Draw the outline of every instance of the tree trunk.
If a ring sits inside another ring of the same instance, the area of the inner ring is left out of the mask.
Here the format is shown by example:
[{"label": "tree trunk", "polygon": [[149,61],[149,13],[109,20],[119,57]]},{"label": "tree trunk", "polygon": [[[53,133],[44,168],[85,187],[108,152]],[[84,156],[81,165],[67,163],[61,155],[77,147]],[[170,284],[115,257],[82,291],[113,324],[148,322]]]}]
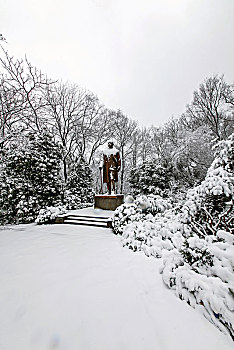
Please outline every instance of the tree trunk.
[{"label": "tree trunk", "polygon": [[121,195],[123,192],[123,187],[124,177],[125,163],[124,156],[123,147],[121,147],[121,175],[120,190]]},{"label": "tree trunk", "polygon": [[66,159],[63,159],[63,167],[64,179],[66,183],[67,180],[67,166]]}]

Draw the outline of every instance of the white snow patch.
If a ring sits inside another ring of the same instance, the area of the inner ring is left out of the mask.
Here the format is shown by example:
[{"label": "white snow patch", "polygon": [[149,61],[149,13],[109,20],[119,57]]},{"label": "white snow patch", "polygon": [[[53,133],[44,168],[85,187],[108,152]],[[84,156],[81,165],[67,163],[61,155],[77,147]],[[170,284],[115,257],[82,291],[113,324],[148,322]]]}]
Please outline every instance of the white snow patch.
[{"label": "white snow patch", "polygon": [[[195,350],[199,349],[214,350],[231,350],[233,345],[227,336],[222,334],[201,315],[173,295],[165,286],[158,271],[161,260],[150,259],[143,255],[122,248],[119,236],[115,236],[110,229],[68,225],[31,225],[1,227],[0,235],[0,348],[8,350],[46,350],[50,349],[63,350],[152,350]],[[90,215],[99,213],[96,209],[84,209],[78,211]],[[103,216],[103,211],[99,211],[100,216]]]}]

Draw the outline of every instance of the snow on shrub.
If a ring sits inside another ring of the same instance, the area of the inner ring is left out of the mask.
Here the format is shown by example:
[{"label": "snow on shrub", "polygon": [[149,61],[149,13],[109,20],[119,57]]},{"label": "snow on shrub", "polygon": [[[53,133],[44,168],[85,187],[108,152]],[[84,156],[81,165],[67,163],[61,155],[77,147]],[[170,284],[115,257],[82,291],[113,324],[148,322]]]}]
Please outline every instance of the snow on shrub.
[{"label": "snow on shrub", "polygon": [[122,234],[125,226],[131,222],[138,221],[144,218],[147,214],[151,214],[155,215],[157,213],[163,212],[171,207],[170,203],[158,195],[151,195],[147,196],[143,195],[138,195],[135,200],[130,196],[127,197],[124,204],[120,206],[115,210],[113,220],[113,228],[116,234]]},{"label": "snow on shrub", "polygon": [[234,338],[234,332],[233,328],[234,320],[233,314],[234,308],[234,280],[233,271],[234,267],[233,226],[233,192],[234,186],[233,167],[234,133],[225,141],[220,141],[215,147],[215,159],[208,171],[205,180],[198,186],[188,192],[186,201],[179,216],[181,221],[190,228],[181,249],[165,254],[161,271],[164,282],[170,287],[175,289],[178,296],[182,299],[186,300],[191,306],[201,305],[203,314],[222,331],[229,334]]},{"label": "snow on shrub", "polygon": [[58,216],[66,213],[67,211],[64,206],[60,205],[61,206],[51,207],[47,207],[39,211],[39,214],[35,221],[38,224],[53,223],[56,217],[58,217]]},{"label": "snow on shrub", "polygon": [[171,208],[172,207],[168,200],[165,199],[160,196],[160,195],[151,194],[147,196],[143,195],[139,195],[137,196],[135,201],[134,202],[137,206],[147,213],[152,213],[150,214],[155,215],[157,213],[162,213]]},{"label": "snow on shrub", "polygon": [[187,196],[187,200],[183,208],[184,220],[189,222],[195,232],[200,236],[204,236],[208,234],[216,234],[217,230],[221,229],[230,232],[233,230],[233,204],[234,182],[234,176],[233,172],[234,166],[233,162],[234,146],[234,133],[225,141],[220,141],[215,147],[215,158],[211,166],[208,170],[205,180],[198,186],[188,192]]},{"label": "snow on shrub", "polygon": [[47,131],[39,133],[30,133],[25,136],[25,144],[13,144],[9,146],[6,153],[3,158],[4,163],[0,170],[0,220],[1,224],[12,223],[24,223],[33,222],[39,213],[40,208],[48,206],[54,206],[61,202],[62,184],[60,174],[60,162],[61,158],[60,149],[58,145]]},{"label": "snow on shrub", "polygon": [[[66,190],[65,193],[64,197],[64,201],[66,208],[66,209],[70,210],[86,208],[92,206],[93,206],[93,200],[92,202],[90,198],[88,198],[79,193],[73,193],[69,190]],[[90,201],[88,201],[89,199]]]},{"label": "snow on shrub", "polygon": [[93,205],[94,194],[93,189],[93,179],[92,172],[89,166],[82,156],[79,160],[75,160],[71,167],[71,168],[68,174],[68,178],[65,185],[64,197],[63,201],[66,206],[66,208],[70,210],[83,208],[88,207]]},{"label": "snow on shrub", "polygon": [[156,218],[150,214],[146,215],[143,219],[129,223],[123,228],[122,241],[123,246],[127,246],[131,249],[135,251],[142,251],[148,256],[161,257],[163,250],[171,250],[175,248],[180,248],[184,242],[184,238],[182,234],[183,230],[183,224],[179,223],[173,213],[169,212],[163,217],[160,213]]},{"label": "snow on shrub", "polygon": [[[233,198],[234,180],[233,171],[234,133],[225,141],[220,141],[215,147],[215,159],[208,171],[205,180],[198,186],[188,191],[186,201],[178,212],[178,208],[171,209],[167,208],[159,210],[160,206],[156,204],[156,210],[149,198],[139,198],[132,204],[134,208],[133,212],[129,211],[126,220],[122,214],[121,230],[118,230],[119,220],[115,222],[115,231],[122,234],[122,243],[134,251],[143,251],[147,256],[162,257],[162,266],[160,270],[164,283],[170,288],[174,289],[177,296],[186,301],[192,306],[200,309],[204,316],[217,326],[220,330],[234,338],[233,326],[234,322],[234,278],[233,274],[234,264],[233,210]],[[141,209],[141,216],[136,216],[137,204]],[[125,208],[119,207],[117,217]],[[152,214],[146,214],[150,206]]]},{"label": "snow on shrub", "polygon": [[233,328],[234,320],[234,278],[233,274],[234,264],[234,246],[229,244],[233,238],[231,234],[223,231],[218,231],[216,236],[207,236],[204,240],[195,235],[186,240],[181,250],[173,250],[164,254],[162,266],[160,271],[164,282],[167,286],[175,290],[176,295],[181,299],[184,300],[194,308],[199,308],[206,318],[218,327],[221,331],[234,337],[234,332]]},{"label": "snow on shrub", "polygon": [[123,232],[124,227],[130,222],[139,220],[142,216],[141,212],[141,208],[140,210],[135,203],[124,203],[115,210],[112,223],[113,229],[116,234],[122,234]]},{"label": "snow on shrub", "polygon": [[147,160],[142,163],[136,167],[132,168],[129,175],[129,182],[131,190],[134,195],[142,194],[146,195],[153,194],[159,194],[166,190],[170,188],[170,183],[172,176],[171,169],[170,169],[162,164],[159,159],[154,159],[152,160]]}]

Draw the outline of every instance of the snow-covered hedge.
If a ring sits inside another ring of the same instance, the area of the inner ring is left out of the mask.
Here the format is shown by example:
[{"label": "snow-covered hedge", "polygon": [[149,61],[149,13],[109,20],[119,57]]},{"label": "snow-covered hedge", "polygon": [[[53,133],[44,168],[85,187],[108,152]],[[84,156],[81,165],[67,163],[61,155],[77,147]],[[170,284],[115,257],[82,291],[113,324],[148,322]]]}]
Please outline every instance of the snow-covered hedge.
[{"label": "snow-covered hedge", "polygon": [[164,199],[162,196],[153,194],[151,194],[147,196],[143,195],[138,195],[135,200],[134,203],[146,213],[149,214],[149,213],[154,215],[158,213],[162,213],[171,208],[172,207],[168,199]]},{"label": "snow-covered hedge", "polygon": [[184,229],[182,224],[176,220],[176,216],[171,212],[168,211],[163,217],[160,213],[155,218],[150,214],[146,215],[143,220],[135,221],[126,225],[123,230],[122,239],[123,246],[127,246],[131,249],[135,251],[143,251],[148,256],[161,257],[163,249],[170,250],[176,248],[180,248],[184,240],[182,233]]},{"label": "snow-covered hedge", "polygon": [[93,183],[93,175],[91,170],[89,166],[82,156],[79,160],[75,161],[70,170],[68,174],[68,178],[66,182],[63,201],[67,209],[70,210],[84,208],[93,205],[94,198]]},{"label": "snow-covered hedge", "polygon": [[62,198],[62,182],[60,174],[60,163],[61,159],[60,148],[53,138],[53,136],[46,131],[39,133],[28,133],[25,137],[24,143],[20,144],[12,144],[7,147],[4,154],[2,155],[3,165],[0,169],[0,224],[13,223],[26,223],[33,222],[39,213],[40,208],[48,206],[55,206],[61,202]]},{"label": "snow-covered hedge", "polygon": [[[131,204],[133,209],[128,210],[125,205],[116,210],[114,231],[122,235],[122,243],[134,251],[143,251],[147,256],[162,257],[162,266],[160,270],[163,280],[168,287],[174,289],[177,296],[189,303],[193,307],[200,308],[202,313],[223,332],[234,338],[234,278],[233,273],[234,263],[233,209],[234,180],[233,173],[234,134],[225,141],[219,142],[215,148],[215,159],[207,173],[205,180],[198,186],[188,191],[186,200],[179,210],[166,207],[162,210],[151,210],[152,214],[146,214],[150,205],[145,204],[150,199],[140,198]],[[136,212],[137,204],[141,207],[140,214]],[[126,210],[128,215],[123,215]]]},{"label": "snow-covered hedge", "polygon": [[232,324],[234,324],[233,314],[234,308],[234,278],[233,274],[234,264],[234,258],[233,235],[223,230],[219,230],[216,236],[207,236],[203,239],[193,233],[189,225],[178,220],[178,216],[168,211],[164,216],[160,214],[155,217],[149,214],[142,220],[134,221],[128,224],[123,228],[122,239],[123,246],[127,246],[134,251],[142,251],[145,255],[163,259],[163,264],[161,270],[163,280],[169,288],[174,289],[177,296],[186,301],[194,308],[197,304],[201,309],[203,314],[222,331],[229,334],[233,337],[234,333]]},{"label": "snow-covered hedge", "polygon": [[176,295],[181,299],[184,300],[193,307],[199,308],[206,318],[209,320],[225,333],[234,337],[234,332],[233,328],[234,320],[234,278],[233,274],[234,264],[234,260],[233,235],[224,231],[217,231],[217,236],[208,236],[204,239],[194,236],[187,239],[181,250],[174,249],[166,252],[163,256],[163,262],[161,270],[163,280],[167,286],[175,290]]},{"label": "snow-covered hedge", "polygon": [[141,164],[131,169],[128,180],[131,188],[131,192],[135,195],[144,194],[144,195],[155,194],[160,194],[166,190],[170,188],[171,183],[172,175],[171,169],[162,165],[159,159],[154,159],[152,160],[146,160]]},{"label": "snow-covered hedge", "polygon": [[118,207],[115,211],[113,219],[113,227],[114,231],[118,234],[122,234],[125,226],[129,223],[141,220],[145,218],[147,214],[154,214],[158,213],[163,212],[171,207],[170,203],[158,195],[154,195],[152,194],[148,196],[142,195],[137,196],[135,200],[130,196],[126,199],[124,204]]},{"label": "snow-covered hedge", "polygon": [[124,203],[124,204],[120,206],[115,210],[112,223],[113,229],[116,234],[122,234],[124,228],[128,223],[140,220],[142,217],[141,209],[139,209],[135,203]]},{"label": "snow-covered hedge", "polygon": [[35,221],[38,224],[53,223],[56,217],[58,217],[58,216],[66,213],[67,211],[64,206],[60,205],[61,206],[51,207],[47,207],[39,211],[39,214]]},{"label": "snow-covered hedge", "polygon": [[80,209],[85,208],[92,206],[93,206],[93,201],[91,201],[91,198],[86,198],[79,193],[75,193],[75,194],[68,190],[66,190],[64,195],[64,199],[63,201],[66,208],[68,210]]}]

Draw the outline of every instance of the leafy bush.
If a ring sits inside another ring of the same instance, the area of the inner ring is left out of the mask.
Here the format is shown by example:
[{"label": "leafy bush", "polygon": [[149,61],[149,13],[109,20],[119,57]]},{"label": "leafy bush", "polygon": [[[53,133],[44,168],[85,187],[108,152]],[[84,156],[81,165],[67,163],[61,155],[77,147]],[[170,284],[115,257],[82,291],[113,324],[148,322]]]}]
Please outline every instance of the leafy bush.
[{"label": "leafy bush", "polygon": [[93,191],[93,184],[92,171],[82,156],[78,161],[74,162],[69,172],[67,181],[65,187],[64,198],[64,202],[67,209],[77,209],[93,205],[94,192]]},{"label": "leafy bush", "polygon": [[187,200],[183,208],[184,216],[184,220],[188,221],[196,234],[202,237],[206,236],[208,234],[215,235],[218,230],[223,229],[231,233],[233,229],[233,204],[234,182],[234,174],[233,176],[234,162],[233,156],[234,152],[234,133],[225,141],[220,141],[215,147],[215,158],[211,166],[208,170],[205,180],[198,186],[188,192],[187,196]]},{"label": "leafy bush", "polygon": [[[167,210],[173,208],[168,200],[163,198],[159,195],[157,195],[151,194],[146,197],[146,201],[148,202],[148,205],[145,211],[148,214],[156,215],[158,213],[163,213]],[[137,197],[135,201],[135,202],[138,206],[142,198],[144,198],[144,196],[140,196],[142,195],[138,196]]]},{"label": "leafy bush", "polygon": [[181,250],[175,250],[167,252],[163,255],[163,262],[161,270],[163,280],[167,286],[175,290],[177,296],[195,308],[200,308],[201,311],[208,320],[217,326],[220,330],[229,335],[234,339],[233,318],[234,304],[233,296],[234,292],[234,280],[233,276],[234,260],[233,235],[225,231],[219,230],[216,236],[206,236],[205,240],[196,236],[189,238]]},{"label": "leafy bush", "polygon": [[140,165],[134,168],[130,172],[129,181],[132,193],[135,195],[143,194],[146,195],[153,194],[160,195],[163,190],[170,188],[171,173],[169,169],[160,164],[159,160],[153,160],[149,161],[146,161]]},{"label": "leafy bush", "polygon": [[60,175],[60,150],[50,134],[45,131],[40,134],[28,134],[25,139],[25,144],[21,145],[12,145],[4,156],[4,164],[0,170],[0,221],[2,224],[7,223],[32,222],[36,218],[41,207],[56,205],[61,202],[62,186]]},{"label": "leafy bush", "polygon": [[54,223],[55,218],[59,216],[60,215],[65,214],[67,211],[64,206],[60,205],[61,206],[51,207],[47,207],[43,209],[40,210],[38,215],[35,221],[38,224]]},{"label": "leafy bush", "polygon": [[122,234],[123,232],[124,227],[130,222],[139,220],[142,216],[142,210],[138,208],[136,204],[132,203],[124,203],[115,210],[112,223],[113,229],[116,234]]},{"label": "leafy bush", "polygon": [[204,265],[209,266],[213,266],[213,258],[212,254],[208,251],[207,247],[207,243],[205,240],[195,236],[191,236],[191,237],[185,240],[182,248],[180,251],[184,259],[184,261],[188,263],[192,268],[192,269],[196,270],[197,267]]},{"label": "leafy bush", "polygon": [[144,220],[148,214],[152,214],[151,216],[157,213],[163,212],[171,207],[170,203],[158,195],[154,195],[152,194],[148,196],[142,195],[138,195],[135,200],[132,198],[130,202],[126,202],[115,210],[113,220],[113,228],[116,234],[122,234],[125,226],[131,222],[135,221]]},{"label": "leafy bush", "polygon": [[146,213],[150,205],[148,197],[138,199],[138,204],[143,208],[140,215],[135,221],[135,213],[129,216],[122,224],[120,232],[122,236],[122,243],[134,251],[143,251],[147,256],[162,257],[162,266],[160,270],[163,280],[168,287],[174,289],[177,296],[194,307],[199,308],[206,318],[216,325],[220,330],[234,338],[233,320],[234,302],[234,280],[233,276],[234,262],[233,207],[234,179],[233,173],[234,133],[225,141],[220,141],[215,147],[215,159],[210,167],[204,180],[200,185],[188,191],[185,203],[179,208],[166,209],[160,213],[158,209],[151,209],[154,215]]}]

